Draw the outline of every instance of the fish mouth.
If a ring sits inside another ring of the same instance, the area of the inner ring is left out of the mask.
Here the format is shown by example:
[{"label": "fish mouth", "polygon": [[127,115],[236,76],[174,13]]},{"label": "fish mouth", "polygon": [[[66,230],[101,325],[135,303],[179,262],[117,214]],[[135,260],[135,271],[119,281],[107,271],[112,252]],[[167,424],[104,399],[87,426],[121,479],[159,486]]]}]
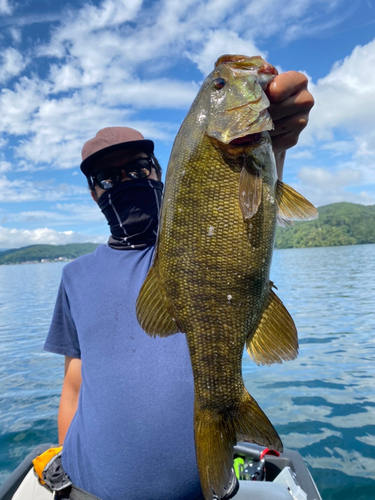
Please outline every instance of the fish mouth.
[{"label": "fish mouth", "polygon": [[229,142],[230,145],[238,145],[242,146],[250,144],[254,144],[260,142],[262,138],[262,134],[259,132],[260,133],[249,134],[242,137],[239,137]]}]

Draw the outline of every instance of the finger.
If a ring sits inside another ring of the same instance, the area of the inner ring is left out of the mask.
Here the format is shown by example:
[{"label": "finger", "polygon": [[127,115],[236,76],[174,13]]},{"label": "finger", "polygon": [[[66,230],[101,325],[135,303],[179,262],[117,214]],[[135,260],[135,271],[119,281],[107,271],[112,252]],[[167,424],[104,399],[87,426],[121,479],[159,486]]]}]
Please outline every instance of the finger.
[{"label": "finger", "polygon": [[307,89],[308,82],[307,78],[304,74],[294,71],[287,71],[289,72],[282,73],[276,76],[269,85],[266,92],[270,102],[280,102],[304,89]]},{"label": "finger", "polygon": [[296,145],[298,141],[299,136],[302,131],[306,126],[308,122],[308,114],[304,115],[294,115],[290,117],[279,120],[274,123],[275,129],[269,132],[272,137],[272,145],[274,153],[285,151]]},{"label": "finger", "polygon": [[272,147],[274,154],[284,152],[289,149],[293,147],[297,144],[298,140],[298,136],[299,135],[294,132],[289,132],[287,133],[275,136],[272,137]]},{"label": "finger", "polygon": [[308,114],[314,104],[314,99],[310,92],[306,89],[303,89],[279,102],[271,103],[268,110],[274,122],[280,119],[296,114]]},{"label": "finger", "polygon": [[308,122],[308,114],[297,114],[278,120],[274,121],[274,129],[269,131],[269,132],[272,137],[288,133],[295,131],[297,138],[306,126]]}]

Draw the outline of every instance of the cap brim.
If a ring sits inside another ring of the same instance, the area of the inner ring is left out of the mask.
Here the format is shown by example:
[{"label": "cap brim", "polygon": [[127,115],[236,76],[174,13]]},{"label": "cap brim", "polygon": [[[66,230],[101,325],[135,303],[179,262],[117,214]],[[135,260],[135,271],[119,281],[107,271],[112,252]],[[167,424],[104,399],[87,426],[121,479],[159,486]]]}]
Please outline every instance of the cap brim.
[{"label": "cap brim", "polygon": [[84,160],[82,162],[80,166],[82,172],[88,177],[94,173],[94,165],[97,160],[102,157],[111,152],[119,150],[137,149],[147,153],[152,154],[154,150],[154,145],[153,141],[144,139],[146,140],[131,141],[115,144],[106,148],[104,148],[89,156]]}]

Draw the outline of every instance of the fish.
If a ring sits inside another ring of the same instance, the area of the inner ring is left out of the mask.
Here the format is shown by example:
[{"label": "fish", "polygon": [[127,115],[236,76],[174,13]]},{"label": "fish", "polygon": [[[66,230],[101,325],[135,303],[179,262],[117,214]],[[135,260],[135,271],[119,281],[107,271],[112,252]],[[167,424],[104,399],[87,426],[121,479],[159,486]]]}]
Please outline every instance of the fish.
[{"label": "fish", "polygon": [[185,333],[191,360],[194,383],[194,428],[196,457],[203,495],[206,500],[223,496],[233,467],[233,446],[239,441],[250,441],[282,452],[282,442],[271,422],[245,387],[242,375],[242,358],[245,345],[250,356],[257,364],[268,364],[295,359],[298,353],[298,338],[294,321],[277,295],[269,278],[276,223],[288,224],[293,220],[309,220],[317,217],[316,208],[294,189],[278,180],[269,131],[274,127],[267,109],[270,103],[264,90],[277,73],[277,69],[259,56],[225,55],[218,59],[213,70],[204,81],[175,139],[168,165],[154,260],[138,296],[136,310],[139,323],[145,332],[152,336],[168,337],[179,332]]}]

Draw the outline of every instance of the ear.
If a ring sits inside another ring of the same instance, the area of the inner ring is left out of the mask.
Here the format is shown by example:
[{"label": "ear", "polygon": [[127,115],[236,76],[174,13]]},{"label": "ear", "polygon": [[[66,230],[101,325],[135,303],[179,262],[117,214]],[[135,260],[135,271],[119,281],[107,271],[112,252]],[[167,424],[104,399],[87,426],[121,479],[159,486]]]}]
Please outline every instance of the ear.
[{"label": "ear", "polygon": [[98,203],[98,198],[95,191],[91,190],[90,189],[90,193],[93,200],[97,203]]}]

